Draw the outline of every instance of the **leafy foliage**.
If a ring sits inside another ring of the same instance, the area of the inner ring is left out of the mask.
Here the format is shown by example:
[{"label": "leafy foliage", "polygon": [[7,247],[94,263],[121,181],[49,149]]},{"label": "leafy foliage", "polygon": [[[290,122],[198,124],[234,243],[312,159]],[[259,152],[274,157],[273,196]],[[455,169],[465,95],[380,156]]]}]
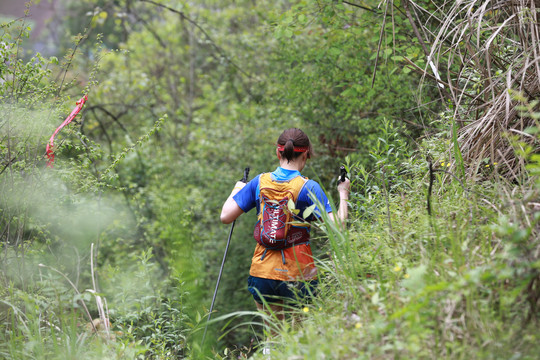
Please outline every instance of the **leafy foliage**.
[{"label": "leafy foliage", "polygon": [[[282,335],[273,339],[276,357],[335,358],[456,358],[481,357],[531,358],[538,350],[535,328],[539,308],[538,229],[538,103],[534,100],[536,39],[521,29],[534,28],[533,2],[519,1],[491,6],[486,0],[439,4],[429,0],[361,1],[202,1],[180,4],[174,1],[88,0],[64,3],[67,19],[57,27],[64,35],[57,56],[48,58],[24,49],[29,29],[24,18],[1,26],[0,67],[0,224],[1,254],[0,353],[3,357],[160,358],[255,358],[269,329],[260,326],[259,316]],[[245,286],[253,245],[251,234],[255,214],[246,215],[236,225],[206,344],[200,342],[229,229],[217,221],[220,207],[247,165],[254,175],[276,167],[274,141],[284,128],[301,127],[310,135],[318,155],[311,160],[304,174],[321,182],[333,196],[338,166],[344,162],[352,181],[348,232],[324,220],[313,231],[321,283],[314,301],[290,309],[291,317],[302,322],[280,323],[270,315],[257,315]],[[90,99],[74,122],[62,131],[55,144],[55,169],[44,169],[45,142],[83,92]],[[493,132],[493,120],[488,114],[510,114],[508,126]],[[501,158],[485,154],[501,144],[508,146]],[[519,164],[513,184],[501,177]],[[483,135],[496,134],[500,142]]]}]

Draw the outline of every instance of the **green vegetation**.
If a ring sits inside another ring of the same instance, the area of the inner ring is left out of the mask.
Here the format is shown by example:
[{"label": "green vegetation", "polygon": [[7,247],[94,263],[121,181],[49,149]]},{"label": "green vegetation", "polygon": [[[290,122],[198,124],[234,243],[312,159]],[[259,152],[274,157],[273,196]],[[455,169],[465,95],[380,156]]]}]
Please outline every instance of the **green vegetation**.
[{"label": "green vegetation", "polygon": [[[282,335],[270,344],[275,359],[450,359],[491,358],[534,359],[540,351],[537,327],[540,313],[540,207],[538,10],[533,0],[492,4],[486,0],[440,3],[428,0],[346,1],[201,1],[183,3],[165,0],[61,0],[66,21],[50,26],[62,34],[55,54],[36,54],[29,34],[32,30],[26,16],[0,25],[0,358],[165,359],[263,358],[258,349],[266,343],[264,319]],[[301,127],[311,136],[317,156],[310,161],[304,175],[319,180],[333,198],[339,166],[345,164],[352,182],[347,232],[340,231],[324,218],[316,227],[314,243],[321,283],[314,301],[291,308],[286,323],[257,312],[245,285],[254,242],[251,236],[255,213],[237,221],[205,345],[202,336],[229,229],[218,222],[220,207],[247,165],[253,175],[275,168],[274,141],[284,128]],[[57,134],[54,143],[54,167],[46,167],[45,149],[50,137],[84,94],[89,99],[77,117]]]}]

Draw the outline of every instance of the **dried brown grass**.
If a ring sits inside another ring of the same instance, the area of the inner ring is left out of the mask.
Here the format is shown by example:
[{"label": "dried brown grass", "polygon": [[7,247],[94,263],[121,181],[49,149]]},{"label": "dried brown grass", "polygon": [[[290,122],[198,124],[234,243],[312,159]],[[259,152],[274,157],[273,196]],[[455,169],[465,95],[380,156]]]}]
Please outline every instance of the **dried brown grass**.
[{"label": "dried brown grass", "polygon": [[[434,80],[440,74],[439,90],[443,99],[451,103],[452,116],[459,124],[459,142],[467,175],[476,178],[485,164],[496,165],[498,173],[511,180],[520,180],[523,176],[525,163],[517,154],[512,136],[532,146],[537,152],[540,148],[538,139],[524,132],[527,128],[535,125],[534,119],[519,111],[522,102],[534,104],[540,97],[540,35],[539,22],[540,0],[482,0],[432,1],[429,8],[411,0],[406,1],[416,23],[424,37],[423,41],[431,45],[427,58],[433,60],[434,70],[428,64],[423,73]],[[533,111],[540,111],[537,106]]]}]

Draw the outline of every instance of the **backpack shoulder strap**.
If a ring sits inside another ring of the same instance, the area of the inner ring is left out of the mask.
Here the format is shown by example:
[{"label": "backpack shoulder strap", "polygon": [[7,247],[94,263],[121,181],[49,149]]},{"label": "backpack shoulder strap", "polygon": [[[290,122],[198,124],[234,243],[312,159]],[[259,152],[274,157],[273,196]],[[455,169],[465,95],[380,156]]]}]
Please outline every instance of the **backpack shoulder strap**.
[{"label": "backpack shoulder strap", "polygon": [[292,194],[293,199],[296,203],[298,196],[305,185],[308,181],[307,178],[299,175],[289,180],[285,181],[276,181],[272,179],[271,173],[265,173],[260,176],[259,185],[259,191],[272,189],[277,192],[287,192]]}]

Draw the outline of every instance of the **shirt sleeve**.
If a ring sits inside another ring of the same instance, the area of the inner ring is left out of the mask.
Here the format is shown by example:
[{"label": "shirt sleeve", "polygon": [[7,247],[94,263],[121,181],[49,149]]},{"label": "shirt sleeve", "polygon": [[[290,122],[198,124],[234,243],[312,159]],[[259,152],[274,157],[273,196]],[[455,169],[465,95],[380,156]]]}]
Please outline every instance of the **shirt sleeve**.
[{"label": "shirt sleeve", "polygon": [[[304,191],[299,195],[302,197],[307,197],[306,201],[310,206],[317,203],[312,199],[317,199],[318,202],[324,206],[326,213],[332,212],[332,208],[330,203],[326,195],[321,187],[317,182],[309,179],[304,188]],[[315,209],[314,213],[319,219],[321,216],[321,212],[318,204]]]},{"label": "shirt sleeve", "polygon": [[259,182],[259,175],[258,175],[250,181],[239,191],[233,196],[233,198],[241,209],[246,213],[255,207],[257,203],[256,200],[256,192]]}]

